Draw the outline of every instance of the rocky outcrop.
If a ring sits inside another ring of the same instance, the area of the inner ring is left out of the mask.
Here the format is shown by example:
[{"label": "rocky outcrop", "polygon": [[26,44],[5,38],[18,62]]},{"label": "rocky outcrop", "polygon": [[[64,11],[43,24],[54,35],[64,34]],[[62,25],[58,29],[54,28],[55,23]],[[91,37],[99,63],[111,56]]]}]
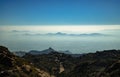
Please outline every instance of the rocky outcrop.
[{"label": "rocky outcrop", "polygon": [[9,52],[8,48],[1,46],[0,47],[0,64],[10,67],[14,66],[14,60],[15,56],[13,54]]},{"label": "rocky outcrop", "polygon": [[4,47],[5,46],[0,46],[0,77],[50,77],[50,74],[47,72],[43,70],[39,70],[39,69],[35,67],[27,61],[21,58],[16,56],[9,51],[8,48]]}]

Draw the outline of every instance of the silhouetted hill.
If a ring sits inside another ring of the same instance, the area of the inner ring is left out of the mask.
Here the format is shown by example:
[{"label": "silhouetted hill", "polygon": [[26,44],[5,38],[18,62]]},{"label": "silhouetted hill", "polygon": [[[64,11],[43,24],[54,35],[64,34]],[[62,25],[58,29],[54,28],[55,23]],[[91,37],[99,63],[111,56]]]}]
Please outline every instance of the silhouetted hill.
[{"label": "silhouetted hill", "polygon": [[28,62],[23,59],[16,56],[9,51],[8,48],[4,47],[5,46],[0,46],[0,77],[50,77],[49,73],[46,72],[37,68],[36,68]]},{"label": "silhouetted hill", "polygon": [[48,54],[52,52],[58,52],[53,49],[54,48],[48,47],[50,48],[40,51],[36,50],[32,50],[27,53],[29,53],[33,55],[46,54]]},{"label": "silhouetted hill", "polygon": [[67,54],[72,54],[69,50],[63,51],[57,51],[50,47],[49,48],[41,51],[36,50],[32,50],[27,53],[34,55],[47,54],[54,52],[62,53]]}]

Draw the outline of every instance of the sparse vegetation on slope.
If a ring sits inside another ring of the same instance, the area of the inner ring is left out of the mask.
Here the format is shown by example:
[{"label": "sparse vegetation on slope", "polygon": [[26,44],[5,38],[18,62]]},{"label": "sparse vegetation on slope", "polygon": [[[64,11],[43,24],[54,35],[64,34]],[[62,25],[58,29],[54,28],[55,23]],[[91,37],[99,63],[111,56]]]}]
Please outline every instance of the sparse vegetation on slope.
[{"label": "sparse vegetation on slope", "polygon": [[97,51],[96,53],[92,53],[84,54],[79,57],[72,57],[71,55],[57,52],[51,52],[47,54],[31,55],[33,54],[28,53],[24,56],[21,58],[17,56],[16,56],[10,52],[9,51],[6,47],[0,46],[0,77],[120,77],[120,50],[111,50]]},{"label": "sparse vegetation on slope", "polygon": [[[49,72],[50,72],[50,74],[56,75],[58,77],[113,77],[111,76],[115,77],[120,76],[118,73],[120,70],[119,66],[118,66],[119,64],[118,63],[120,59],[120,50],[107,50],[103,51],[98,51],[95,53],[90,53],[82,55],[79,57],[72,57],[71,55],[55,52],[54,52],[47,54],[35,55],[27,54],[23,57],[26,59],[31,62],[36,66],[39,68],[44,67],[42,68]],[[60,66],[60,64],[61,62],[64,68],[64,71],[60,73],[59,74],[60,68],[59,70]],[[116,67],[116,62],[118,67],[119,68],[117,68],[113,70],[112,69]],[[111,69],[111,71],[109,72],[106,70],[110,70]]]},{"label": "sparse vegetation on slope", "polygon": [[0,46],[0,77],[50,77],[49,73],[46,72],[42,70],[39,70],[32,65],[30,63],[23,59],[14,55],[11,53],[9,52],[11,51],[7,50],[9,49],[3,46]]}]

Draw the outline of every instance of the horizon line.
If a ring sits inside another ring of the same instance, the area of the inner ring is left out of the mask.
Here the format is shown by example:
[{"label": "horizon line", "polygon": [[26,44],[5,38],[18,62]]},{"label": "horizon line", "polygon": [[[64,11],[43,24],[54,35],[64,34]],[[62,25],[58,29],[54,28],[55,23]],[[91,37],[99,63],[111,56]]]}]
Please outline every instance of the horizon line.
[{"label": "horizon line", "polygon": [[120,26],[120,23],[119,25],[115,25],[111,24],[112,25],[106,25],[102,24],[102,25],[95,24],[91,25],[92,24],[88,25],[0,25],[1,26]]}]

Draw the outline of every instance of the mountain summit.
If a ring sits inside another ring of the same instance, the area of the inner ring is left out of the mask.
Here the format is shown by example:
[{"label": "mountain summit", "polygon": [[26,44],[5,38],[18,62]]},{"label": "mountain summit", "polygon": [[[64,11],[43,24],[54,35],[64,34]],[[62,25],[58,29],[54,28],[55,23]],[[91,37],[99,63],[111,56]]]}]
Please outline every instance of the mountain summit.
[{"label": "mountain summit", "polygon": [[50,48],[40,51],[36,50],[32,50],[28,52],[29,54],[36,55],[43,54],[47,54],[55,52],[67,54],[72,54],[69,50],[65,51],[57,51],[52,48],[53,47],[48,47]]}]

